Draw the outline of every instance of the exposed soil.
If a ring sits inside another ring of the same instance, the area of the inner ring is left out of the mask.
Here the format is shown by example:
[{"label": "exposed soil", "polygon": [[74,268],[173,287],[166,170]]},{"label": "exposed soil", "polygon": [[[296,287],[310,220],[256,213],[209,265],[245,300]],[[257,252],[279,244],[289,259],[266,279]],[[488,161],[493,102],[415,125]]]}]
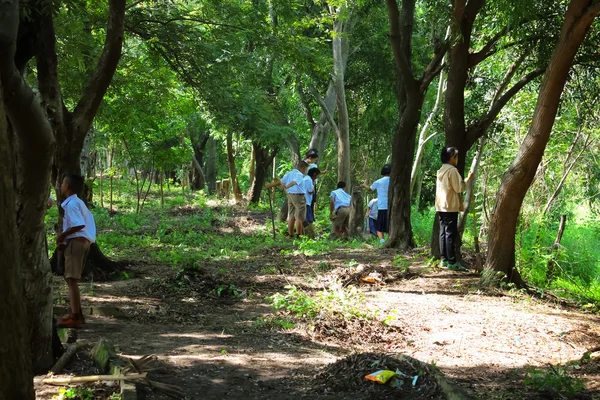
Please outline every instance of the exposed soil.
[{"label": "exposed soil", "polygon": [[[276,250],[247,261],[206,263],[198,272],[177,272],[166,266],[140,263],[130,266],[133,279],[103,283],[81,283],[84,308],[114,307],[124,314],[118,318],[93,314],[85,317],[88,322],[79,333],[80,339],[92,341],[104,336],[112,341],[120,354],[130,357],[156,354],[162,367],[151,374],[153,380],[180,386],[189,399],[311,399],[325,396],[329,399],[441,398],[434,384],[424,384],[422,392],[391,391],[359,377],[381,368],[367,362],[373,355],[343,359],[350,355],[365,352],[375,353],[392,367],[410,369],[407,365],[393,365],[393,354],[405,354],[425,362],[432,362],[477,399],[547,399],[548,395],[534,391],[523,384],[527,367],[543,368],[580,359],[586,351],[600,344],[600,318],[541,299],[532,298],[521,292],[482,292],[477,289],[478,275],[429,268],[418,253],[404,254],[408,264],[401,268],[394,262],[395,252],[368,247],[359,250],[339,249],[319,257],[283,256]],[[335,282],[359,287],[370,307],[377,307],[383,315],[396,315],[387,325],[372,320],[350,319],[328,320],[311,324],[297,322],[294,328],[286,329],[265,322],[292,317],[273,313],[267,298],[277,292],[285,292],[284,285],[292,284],[308,292],[320,290]],[[600,362],[594,353],[592,359],[569,371],[586,382],[587,390],[572,398],[591,399],[600,398]],[[230,229],[252,232],[252,225],[263,228],[265,217],[255,212],[247,215],[236,215]],[[162,399],[168,398],[140,386],[141,399]],[[64,285],[58,277],[56,285],[59,302],[66,297]],[[51,399],[38,386],[38,399]],[[180,214],[194,212],[182,208]]]}]

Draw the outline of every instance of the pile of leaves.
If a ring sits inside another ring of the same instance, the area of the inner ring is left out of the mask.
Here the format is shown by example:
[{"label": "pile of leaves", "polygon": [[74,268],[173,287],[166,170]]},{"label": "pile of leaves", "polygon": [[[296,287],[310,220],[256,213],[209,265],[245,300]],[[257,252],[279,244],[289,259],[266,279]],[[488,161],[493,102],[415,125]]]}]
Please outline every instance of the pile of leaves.
[{"label": "pile of leaves", "polygon": [[369,286],[378,287],[402,279],[410,278],[412,273],[408,271],[403,271],[395,270],[381,266],[374,266],[359,264],[354,266],[340,267],[334,269],[320,279],[326,285],[336,282],[340,282],[342,286],[346,287],[350,285]]},{"label": "pile of leaves", "polygon": [[314,320],[309,331],[311,336],[317,339],[334,338],[338,341],[364,349],[368,347],[378,347],[382,345],[391,345],[400,341],[404,335],[403,331],[399,326],[387,325],[378,320],[356,316],[345,318],[334,312],[332,313],[324,313],[321,318]]},{"label": "pile of leaves", "polygon": [[[315,378],[317,390],[322,393],[345,393],[352,394],[352,399],[369,399],[373,398],[382,399],[445,399],[445,397],[433,376],[434,368],[409,357],[403,356],[395,357],[390,355],[378,353],[363,353],[348,356],[324,368]],[[366,380],[365,376],[379,370],[386,370],[397,371],[403,373],[396,379],[401,379],[402,383],[397,388],[387,384],[381,384]],[[413,386],[414,376],[418,376],[414,385]]]}]

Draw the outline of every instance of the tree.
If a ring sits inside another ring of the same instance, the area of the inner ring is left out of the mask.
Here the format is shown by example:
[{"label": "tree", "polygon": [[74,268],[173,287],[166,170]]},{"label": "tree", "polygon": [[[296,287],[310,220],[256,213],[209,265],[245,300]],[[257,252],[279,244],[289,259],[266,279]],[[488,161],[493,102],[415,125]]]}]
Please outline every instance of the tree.
[{"label": "tree", "polygon": [[[21,267],[19,249],[19,240],[14,212],[16,204],[12,177],[13,173],[13,159],[4,109],[2,84],[0,81],[0,222],[3,234],[0,243],[0,255],[2,267],[0,271],[0,301],[2,305],[0,309],[0,339],[3,344],[2,358],[0,356],[0,373],[3,378],[0,381],[0,399],[15,399],[34,400],[30,347],[27,338],[27,323],[23,287],[21,279]],[[7,33],[5,28],[12,28],[15,35],[18,18],[18,7],[10,9],[0,4],[0,14],[15,19],[9,24],[8,18],[0,18],[0,57],[5,57],[4,48]],[[12,56],[7,59],[12,61]]]},{"label": "tree", "polygon": [[496,272],[502,274],[504,279],[519,285],[525,285],[518,271],[515,267],[515,237],[517,221],[524,198],[534,178],[550,136],[560,102],[560,99],[576,54],[585,38],[594,19],[600,11],[600,3],[592,0],[571,0],[568,6],[559,39],[554,50],[541,86],[536,106],[529,129],[514,160],[503,176],[501,185],[496,195],[496,204],[491,218],[488,239],[489,244],[484,279],[494,278]]},{"label": "tree", "polygon": [[11,129],[16,140],[13,144],[16,161],[15,176],[10,178],[15,180],[18,195],[16,207],[10,209],[18,210],[16,218],[20,260],[23,267],[21,271],[25,293],[27,313],[27,328],[34,373],[47,370],[53,364],[52,343],[52,293],[50,284],[51,276],[50,266],[46,252],[43,224],[48,196],[51,161],[55,143],[46,114],[52,112],[52,108],[46,104],[44,110],[32,90],[23,78],[21,73],[35,52],[35,38],[27,35],[39,25],[39,19],[45,17],[37,10],[27,22],[19,21],[19,1],[0,2],[0,79],[4,92],[4,105]]},{"label": "tree", "polygon": [[414,242],[410,217],[410,185],[412,161],[414,155],[416,134],[426,92],[431,82],[440,71],[442,59],[448,45],[437,37],[432,57],[419,78],[415,77],[415,69],[413,65],[413,52],[411,44],[415,17],[415,6],[416,0],[403,0],[401,12],[396,0],[387,0],[388,15],[390,20],[390,38],[397,69],[398,106],[400,117],[392,145],[392,170],[390,176],[389,203],[389,236],[386,247],[407,248],[414,246]]}]

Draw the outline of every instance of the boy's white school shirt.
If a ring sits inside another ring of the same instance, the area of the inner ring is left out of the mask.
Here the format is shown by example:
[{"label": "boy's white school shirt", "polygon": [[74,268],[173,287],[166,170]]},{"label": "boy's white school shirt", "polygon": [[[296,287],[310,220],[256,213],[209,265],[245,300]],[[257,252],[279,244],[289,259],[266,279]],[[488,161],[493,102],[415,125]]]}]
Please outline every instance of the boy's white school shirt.
[{"label": "boy's white school shirt", "polygon": [[78,237],[82,237],[88,240],[93,244],[96,240],[96,228],[93,216],[82,200],[78,198],[76,194],[73,194],[63,201],[61,205],[64,211],[63,224],[63,232],[72,227],[86,225],[83,229],[70,235],[65,238],[65,241]]},{"label": "boy's white school shirt", "polygon": [[351,195],[345,192],[343,188],[339,188],[331,192],[330,197],[334,199],[334,212],[335,210],[336,212],[339,207],[344,206],[349,207],[351,203]]},{"label": "boy's white school shirt", "polygon": [[302,187],[302,182],[304,178],[304,174],[303,174],[297,169],[293,169],[293,170],[285,174],[283,178],[281,179],[281,183],[286,186],[293,182],[297,184],[287,189],[287,194],[305,194],[305,190],[303,186]]}]

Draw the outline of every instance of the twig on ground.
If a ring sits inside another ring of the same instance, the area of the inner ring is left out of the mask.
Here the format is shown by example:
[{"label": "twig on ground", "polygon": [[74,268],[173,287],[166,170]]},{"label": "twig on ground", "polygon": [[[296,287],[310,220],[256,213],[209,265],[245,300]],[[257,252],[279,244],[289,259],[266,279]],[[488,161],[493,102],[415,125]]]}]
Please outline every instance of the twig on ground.
[{"label": "twig on ground", "polygon": [[146,379],[146,372],[141,374],[131,374],[125,375],[121,374],[117,375],[98,375],[77,377],[75,376],[71,377],[59,378],[46,378],[42,380],[42,383],[52,385],[64,385],[76,383],[85,383],[101,381],[110,381],[133,380],[137,380]]},{"label": "twig on ground", "polygon": [[54,374],[59,374],[68,363],[77,351],[86,346],[90,344],[86,341],[81,341],[74,343],[68,347],[67,351],[63,354],[52,368],[51,371]]}]

